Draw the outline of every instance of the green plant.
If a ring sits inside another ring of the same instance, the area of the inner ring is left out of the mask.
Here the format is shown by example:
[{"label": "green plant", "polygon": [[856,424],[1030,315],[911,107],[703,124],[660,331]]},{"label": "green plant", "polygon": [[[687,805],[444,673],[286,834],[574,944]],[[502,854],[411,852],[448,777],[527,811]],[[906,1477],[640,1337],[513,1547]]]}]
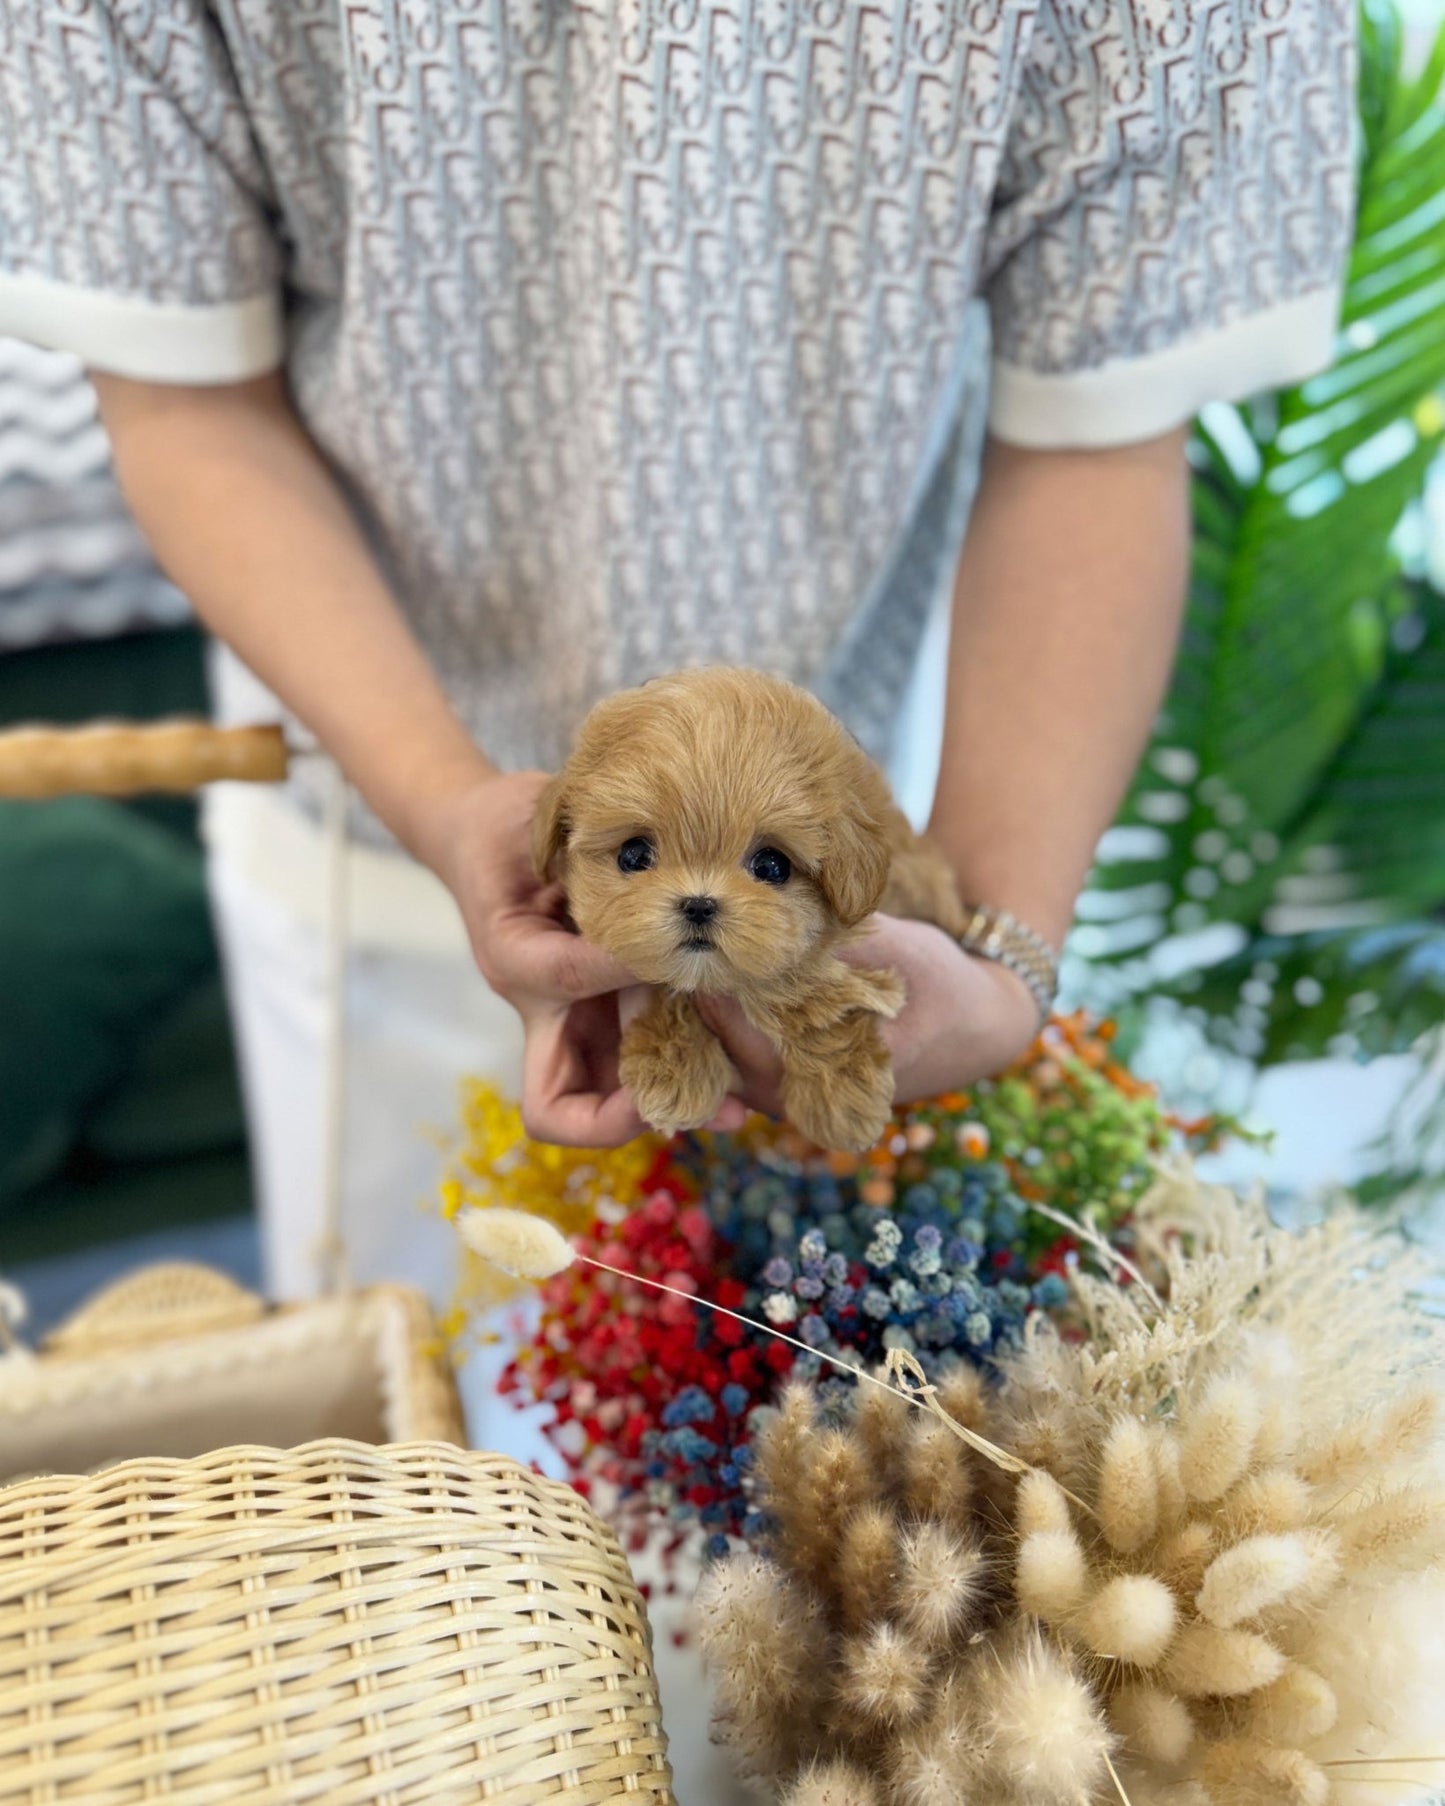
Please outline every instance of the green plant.
[{"label": "green plant", "polygon": [[1303,385],[1239,408],[1207,409],[1193,436],[1195,543],[1186,627],[1175,681],[1139,775],[1097,864],[1075,945],[1090,967],[1085,992],[1120,1015],[1128,1042],[1151,999],[1171,998],[1210,1040],[1258,1065],[1327,1053],[1371,1054],[1409,1049],[1445,1021],[1445,596],[1430,575],[1421,505],[1445,439],[1445,25],[1417,74],[1403,68],[1401,20],[1391,0],[1366,0],[1361,19],[1359,207],[1335,364]]},{"label": "green plant", "polygon": [[1402,71],[1400,20],[1389,0],[1369,0],[1362,17],[1359,205],[1336,363],[1318,378],[1245,407],[1206,410],[1193,439],[1196,538],[1187,622],[1176,679],[1139,777],[1102,852],[1084,908],[1078,950],[1094,963],[1100,992],[1129,1019],[1138,1000],[1163,994],[1182,1000],[1209,1034],[1257,1062],[1353,1047],[1372,1052],[1409,1045],[1445,1008],[1445,600],[1427,577],[1418,512],[1445,433],[1445,129],[1445,28],[1419,75]]}]

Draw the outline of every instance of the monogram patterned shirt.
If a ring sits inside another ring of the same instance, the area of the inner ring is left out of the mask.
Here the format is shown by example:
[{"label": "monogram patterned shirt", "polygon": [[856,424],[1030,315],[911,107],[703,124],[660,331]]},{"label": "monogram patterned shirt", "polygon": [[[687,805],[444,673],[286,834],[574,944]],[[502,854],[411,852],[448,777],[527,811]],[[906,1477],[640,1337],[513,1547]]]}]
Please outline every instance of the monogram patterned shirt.
[{"label": "monogram patterned shirt", "polygon": [[411,621],[469,726],[500,760],[554,765],[583,711],[605,691],[691,661],[738,661],[778,670],[816,689],[883,756],[928,610],[956,554],[969,478],[970,395],[985,390],[992,431],[1028,446],[1108,445],[1168,430],[1208,401],[1307,376],[1328,360],[1352,212],[1352,0],[0,0],[0,328],[134,377],[207,384],[285,366],[300,415],[343,479]]}]

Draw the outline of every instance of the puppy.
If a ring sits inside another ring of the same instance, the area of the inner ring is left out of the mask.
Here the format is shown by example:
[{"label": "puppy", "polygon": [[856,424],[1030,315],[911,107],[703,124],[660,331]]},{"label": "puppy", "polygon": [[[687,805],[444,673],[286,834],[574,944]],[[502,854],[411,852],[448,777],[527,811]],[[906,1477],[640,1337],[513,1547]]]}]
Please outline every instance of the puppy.
[{"label": "puppy", "polygon": [[746,669],[703,668],[664,677],[602,701],[583,722],[573,753],[541,798],[534,823],[534,857],[539,876],[564,884],[571,916],[582,935],[611,953],[657,991],[623,1036],[619,1073],[646,1122],[666,1133],[699,1126],[715,1115],[737,1075],[693,1002],[698,993],[732,996],[781,1054],[786,1116],[806,1137],[824,1148],[859,1151],[875,1143],[890,1116],[894,1077],[877,1024],[900,1010],[905,990],[895,973],[849,967],[834,954],[879,907],[961,932],[964,914],[942,855],[911,830],[875,765],[823,704],[795,685]]}]

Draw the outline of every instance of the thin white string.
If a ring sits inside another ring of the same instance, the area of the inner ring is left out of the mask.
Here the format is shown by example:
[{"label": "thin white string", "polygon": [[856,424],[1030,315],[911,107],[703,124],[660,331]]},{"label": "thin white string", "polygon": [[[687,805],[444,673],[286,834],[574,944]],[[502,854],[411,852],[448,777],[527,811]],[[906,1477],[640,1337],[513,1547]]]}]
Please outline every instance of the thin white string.
[{"label": "thin white string", "polygon": [[347,820],[350,788],[338,763],[329,762],[324,822],[326,897],[323,1061],[325,1077],[322,1234],[315,1252],[321,1288],[328,1295],[350,1288],[344,1226],[345,1142],[347,1107],[346,1028],[346,984],[349,928]]}]

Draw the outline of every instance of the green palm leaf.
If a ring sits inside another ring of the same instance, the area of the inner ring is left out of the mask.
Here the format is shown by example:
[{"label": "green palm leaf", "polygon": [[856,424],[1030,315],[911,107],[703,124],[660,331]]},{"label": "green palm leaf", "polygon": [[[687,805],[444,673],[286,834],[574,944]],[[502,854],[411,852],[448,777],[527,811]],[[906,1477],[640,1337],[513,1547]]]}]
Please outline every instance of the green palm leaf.
[{"label": "green palm leaf", "polygon": [[1257,959],[1247,950],[1314,892],[1350,906],[1337,923],[1431,908],[1445,900],[1445,642],[1439,600],[1403,577],[1397,527],[1418,499],[1445,434],[1445,331],[1445,111],[1438,98],[1445,57],[1444,28],[1420,77],[1401,75],[1399,22],[1392,6],[1372,0],[1362,20],[1361,153],[1357,239],[1349,269],[1338,358],[1327,373],[1248,409],[1209,409],[1193,440],[1195,537],[1189,606],[1177,674],[1151,748],[1081,907],[1080,950],[1115,964],[1127,990],[1159,989],[1162,963],[1139,954],[1172,935],[1231,923],[1235,951],[1204,985],[1211,1006],[1227,1014],[1225,988]]},{"label": "green palm leaf", "polygon": [[1357,725],[1322,778],[1313,800],[1289,837],[1282,878],[1275,888],[1272,913],[1277,922],[1305,895],[1312,875],[1323,880],[1329,897],[1345,908],[1367,907],[1379,916],[1428,912],[1445,899],[1445,599],[1431,590],[1419,591],[1419,611],[1404,617],[1405,644],[1394,651]]},{"label": "green palm leaf", "polygon": [[1175,990],[1219,1044],[1261,1065],[1333,1055],[1360,1059],[1402,1052],[1445,1019],[1445,924],[1415,921],[1362,930],[1252,939],[1238,954],[1182,978]]}]

